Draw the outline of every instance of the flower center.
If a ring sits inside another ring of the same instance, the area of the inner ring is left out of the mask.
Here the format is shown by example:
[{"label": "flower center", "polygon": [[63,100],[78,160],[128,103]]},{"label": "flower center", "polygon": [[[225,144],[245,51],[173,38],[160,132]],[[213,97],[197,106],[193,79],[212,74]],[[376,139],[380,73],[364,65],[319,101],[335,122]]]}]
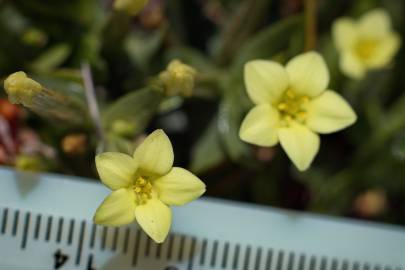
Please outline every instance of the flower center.
[{"label": "flower center", "polygon": [[276,106],[280,114],[281,118],[281,122],[282,126],[289,126],[290,122],[294,120],[299,122],[304,123],[307,113],[305,108],[305,104],[309,102],[309,97],[301,95],[297,95],[293,90],[289,89],[284,94],[279,102]]},{"label": "flower center", "polygon": [[145,204],[149,198],[150,199],[152,196],[152,184],[148,180],[141,176],[139,176],[135,181],[132,188],[135,194],[137,204]]},{"label": "flower center", "polygon": [[360,58],[364,60],[368,60],[375,52],[376,46],[377,48],[377,43],[375,40],[365,39],[357,42],[354,49],[355,49],[355,51]]}]

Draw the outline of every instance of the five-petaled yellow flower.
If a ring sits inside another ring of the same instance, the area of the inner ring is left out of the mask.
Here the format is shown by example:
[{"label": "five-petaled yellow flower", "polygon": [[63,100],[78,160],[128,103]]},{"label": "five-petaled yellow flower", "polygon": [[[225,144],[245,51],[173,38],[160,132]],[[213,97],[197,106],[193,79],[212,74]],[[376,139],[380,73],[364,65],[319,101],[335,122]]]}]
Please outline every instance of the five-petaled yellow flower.
[{"label": "five-petaled yellow flower", "polygon": [[342,129],[354,123],[356,119],[356,115],[348,103],[337,93],[327,89],[329,81],[329,72],[322,56],[315,52],[309,52],[297,56],[288,62],[285,68],[277,62],[262,60],[255,60],[245,64],[245,81],[249,97],[256,105],[247,115],[240,128],[240,138],[244,141],[261,146],[271,147],[279,142],[297,168],[302,171],[308,168],[319,150],[320,140],[317,133],[331,133]]},{"label": "five-petaled yellow flower", "polygon": [[136,15],[145,7],[149,0],[115,0],[114,4],[114,8],[117,10],[123,11],[128,13],[130,15],[136,16],[134,15]]},{"label": "five-petaled yellow flower", "polygon": [[128,224],[136,220],[145,232],[155,241],[160,243],[164,241],[170,229],[172,216],[170,206],[183,205],[201,196],[205,191],[205,184],[190,172],[182,168],[173,167],[174,154],[170,140],[162,130],[156,130],[146,138],[142,144],[135,151],[133,157],[125,154],[108,152],[96,156],[96,165],[101,181],[113,191],[103,202],[97,210],[94,219],[95,223],[108,226],[118,226]]},{"label": "five-petaled yellow flower", "polygon": [[400,46],[401,41],[399,35],[393,31],[389,15],[383,9],[377,9],[369,12],[364,15],[356,22],[350,18],[342,18],[337,20],[333,26],[333,35],[335,44],[340,54],[340,65],[341,69],[347,76],[358,79],[363,77],[368,70],[381,68],[385,66],[390,62]]}]

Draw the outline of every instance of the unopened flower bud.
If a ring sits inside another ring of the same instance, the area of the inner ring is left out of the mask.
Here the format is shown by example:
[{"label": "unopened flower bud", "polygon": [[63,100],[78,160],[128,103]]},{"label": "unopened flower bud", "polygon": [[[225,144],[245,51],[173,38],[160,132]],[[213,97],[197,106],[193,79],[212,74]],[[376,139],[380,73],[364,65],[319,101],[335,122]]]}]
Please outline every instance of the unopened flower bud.
[{"label": "unopened flower bud", "polygon": [[25,106],[30,106],[32,102],[33,97],[39,94],[43,89],[42,85],[28,77],[25,72],[20,71],[12,74],[6,79],[4,83],[4,87],[8,95],[11,102],[15,104],[21,104]]},{"label": "unopened flower bud", "polygon": [[165,93],[169,96],[180,95],[188,97],[192,95],[195,83],[196,70],[190,66],[185,64],[178,60],[171,61],[166,70],[160,73],[159,78],[163,84]]},{"label": "unopened flower bud", "polygon": [[146,5],[148,2],[148,0],[115,0],[114,5],[114,7],[116,10],[123,11],[133,16],[137,15]]},{"label": "unopened flower bud", "polygon": [[62,149],[66,154],[75,155],[82,154],[86,151],[87,147],[87,139],[86,135],[82,134],[70,134],[66,136],[65,136],[62,141]]},{"label": "unopened flower bud", "polygon": [[384,191],[380,189],[371,189],[373,190],[368,190],[357,197],[354,202],[354,207],[357,213],[364,217],[373,217],[377,216],[383,212],[386,208],[387,202],[386,195]]}]

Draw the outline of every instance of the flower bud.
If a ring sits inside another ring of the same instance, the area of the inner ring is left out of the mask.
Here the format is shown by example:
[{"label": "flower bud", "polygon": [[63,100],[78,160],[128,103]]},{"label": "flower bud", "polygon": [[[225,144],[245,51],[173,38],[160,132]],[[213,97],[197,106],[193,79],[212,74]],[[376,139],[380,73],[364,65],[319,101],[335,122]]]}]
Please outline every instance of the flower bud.
[{"label": "flower bud", "polygon": [[146,5],[148,2],[148,0],[116,0],[114,3],[114,7],[116,10],[123,11],[129,14],[134,16],[138,14]]},{"label": "flower bud", "polygon": [[379,215],[386,209],[387,203],[386,194],[383,190],[379,189],[371,189],[373,190],[368,190],[361,194],[355,199],[354,203],[354,207],[357,213],[364,217],[374,217]]},{"label": "flower bud", "polygon": [[8,95],[11,102],[15,104],[21,104],[28,107],[31,105],[33,97],[39,94],[43,89],[42,85],[28,77],[25,72],[20,71],[12,74],[8,76],[4,83],[4,87]]},{"label": "flower bud", "polygon": [[195,78],[197,71],[190,66],[185,64],[178,60],[171,61],[166,70],[160,73],[159,78],[162,83],[164,87],[165,94],[169,96],[180,95],[188,97],[192,95],[195,83]]},{"label": "flower bud", "polygon": [[86,151],[87,147],[87,138],[85,134],[69,134],[63,138],[61,145],[62,149],[66,154],[75,155],[82,154]]}]

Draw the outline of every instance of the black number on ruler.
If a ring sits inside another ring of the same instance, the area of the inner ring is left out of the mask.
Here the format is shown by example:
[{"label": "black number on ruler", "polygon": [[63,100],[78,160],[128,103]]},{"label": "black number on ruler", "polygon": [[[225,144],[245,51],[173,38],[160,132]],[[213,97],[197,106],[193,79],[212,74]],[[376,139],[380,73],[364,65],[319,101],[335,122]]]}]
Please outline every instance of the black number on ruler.
[{"label": "black number on ruler", "polygon": [[167,268],[166,266],[164,270],[178,270],[180,269],[174,266],[167,266]]},{"label": "black number on ruler", "polygon": [[54,254],[55,263],[54,265],[54,269],[58,269],[62,267],[67,261],[70,258],[67,255],[62,253],[60,249],[58,249]]}]

